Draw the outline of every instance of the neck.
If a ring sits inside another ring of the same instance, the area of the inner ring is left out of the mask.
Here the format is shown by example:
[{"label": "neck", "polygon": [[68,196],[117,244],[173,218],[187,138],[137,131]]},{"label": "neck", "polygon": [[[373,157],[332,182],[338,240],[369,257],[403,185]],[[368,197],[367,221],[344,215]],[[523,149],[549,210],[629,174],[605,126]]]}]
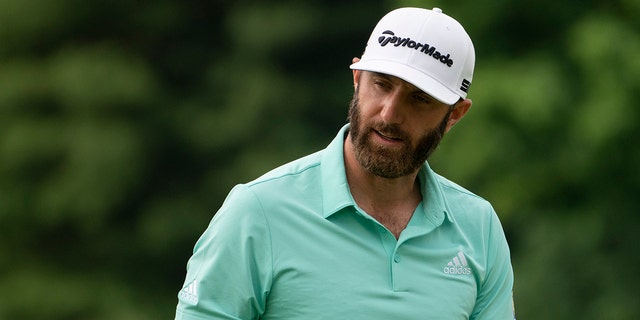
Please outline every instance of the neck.
[{"label": "neck", "polygon": [[[405,227],[412,215],[416,207],[422,199],[419,181],[417,177],[419,169],[409,175],[391,179],[377,176],[372,174],[364,169],[356,159],[353,145],[351,141],[351,136],[346,137],[344,147],[344,156],[347,179],[352,195],[358,206],[364,210],[388,228],[398,236],[400,231]],[[400,227],[400,230],[392,231],[388,223],[395,224],[395,228]]]}]

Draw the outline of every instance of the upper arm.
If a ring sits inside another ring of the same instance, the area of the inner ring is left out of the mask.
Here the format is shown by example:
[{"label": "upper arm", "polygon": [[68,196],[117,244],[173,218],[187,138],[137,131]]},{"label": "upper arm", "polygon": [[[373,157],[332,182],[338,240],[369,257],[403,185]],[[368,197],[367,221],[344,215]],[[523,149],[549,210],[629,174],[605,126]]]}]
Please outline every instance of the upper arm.
[{"label": "upper arm", "polygon": [[176,319],[197,319],[208,317],[219,319],[257,319],[265,310],[266,298],[271,282],[271,246],[269,230],[260,203],[253,193],[245,186],[237,186],[230,193],[220,210],[216,213],[209,226],[196,243],[193,254],[187,265],[187,272],[184,288],[180,291],[176,315]]},{"label": "upper arm", "polygon": [[496,214],[493,212],[491,219],[490,228],[487,241],[487,258],[486,275],[480,286],[475,307],[470,319],[481,320],[492,320],[515,319],[515,315],[513,303],[513,291],[514,277],[511,262],[509,248],[503,230]]}]

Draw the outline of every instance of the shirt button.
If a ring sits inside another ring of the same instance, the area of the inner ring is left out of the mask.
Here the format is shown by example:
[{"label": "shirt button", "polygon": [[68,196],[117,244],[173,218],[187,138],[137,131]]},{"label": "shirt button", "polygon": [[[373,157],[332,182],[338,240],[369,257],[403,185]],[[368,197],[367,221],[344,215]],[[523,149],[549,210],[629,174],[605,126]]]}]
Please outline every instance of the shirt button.
[{"label": "shirt button", "polygon": [[394,257],[394,262],[398,263],[400,261],[400,257],[397,253]]}]

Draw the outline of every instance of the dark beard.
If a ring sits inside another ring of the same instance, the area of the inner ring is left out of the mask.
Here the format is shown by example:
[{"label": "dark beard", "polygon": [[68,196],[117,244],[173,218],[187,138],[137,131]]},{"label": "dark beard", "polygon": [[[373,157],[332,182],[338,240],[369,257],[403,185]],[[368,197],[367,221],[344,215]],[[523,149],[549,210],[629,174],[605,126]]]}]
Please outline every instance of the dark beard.
[{"label": "dark beard", "polygon": [[[392,179],[412,174],[422,166],[440,143],[446,129],[447,122],[453,109],[451,108],[437,128],[431,130],[418,141],[416,148],[412,148],[412,142],[408,135],[401,130],[398,126],[381,123],[374,123],[364,128],[361,122],[360,109],[356,91],[349,106],[349,116],[351,140],[354,146],[355,155],[357,160],[363,168],[372,174],[380,177]],[[393,150],[371,143],[371,136],[375,130],[403,139],[405,143],[401,150]]]}]

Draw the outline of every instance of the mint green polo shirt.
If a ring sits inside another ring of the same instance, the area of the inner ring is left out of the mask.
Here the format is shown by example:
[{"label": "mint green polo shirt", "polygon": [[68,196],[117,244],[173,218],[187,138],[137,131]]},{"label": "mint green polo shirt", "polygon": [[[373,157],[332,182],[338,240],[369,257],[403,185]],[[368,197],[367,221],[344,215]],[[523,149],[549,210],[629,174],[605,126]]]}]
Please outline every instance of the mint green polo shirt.
[{"label": "mint green polo shirt", "polygon": [[280,167],[251,182],[234,187],[206,230],[197,242],[187,266],[187,274],[183,289],[179,292],[176,319],[302,319],[368,319],[474,319],[497,320],[514,318],[512,300],[513,276],[508,245],[496,213],[488,202],[433,172],[426,163],[419,174],[423,200],[416,209],[408,225],[397,240],[390,231],[358,207],[350,193],[344,169],[343,146],[348,124],[338,134],[326,149]]}]

